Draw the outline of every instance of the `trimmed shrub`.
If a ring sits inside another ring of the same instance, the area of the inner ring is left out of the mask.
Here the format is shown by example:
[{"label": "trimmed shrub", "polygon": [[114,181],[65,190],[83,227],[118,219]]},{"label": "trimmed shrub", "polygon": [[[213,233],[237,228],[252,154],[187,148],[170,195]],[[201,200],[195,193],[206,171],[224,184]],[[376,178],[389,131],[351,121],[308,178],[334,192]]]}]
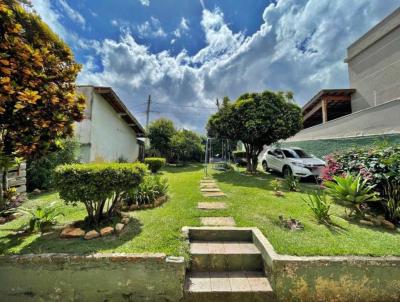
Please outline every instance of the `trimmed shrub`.
[{"label": "trimmed shrub", "polygon": [[147,164],[152,173],[156,173],[165,165],[166,161],[166,159],[164,158],[150,157],[144,159],[144,163]]},{"label": "trimmed shrub", "polygon": [[61,198],[68,204],[76,205],[79,201],[85,205],[88,215],[89,223],[98,225],[101,220],[111,218],[114,214],[116,209],[120,206],[121,200],[125,198],[128,191],[137,186],[141,183],[147,170],[146,165],[139,163],[107,163],[97,164],[92,163],[88,164],[75,164],[63,165],[56,168],[55,173],[55,182]]},{"label": "trimmed shrub", "polygon": [[133,189],[129,191],[128,198],[126,202],[128,205],[137,204],[135,205],[153,204],[156,199],[167,194],[168,184],[166,178],[162,177],[158,175],[146,175],[143,180],[138,186]]}]

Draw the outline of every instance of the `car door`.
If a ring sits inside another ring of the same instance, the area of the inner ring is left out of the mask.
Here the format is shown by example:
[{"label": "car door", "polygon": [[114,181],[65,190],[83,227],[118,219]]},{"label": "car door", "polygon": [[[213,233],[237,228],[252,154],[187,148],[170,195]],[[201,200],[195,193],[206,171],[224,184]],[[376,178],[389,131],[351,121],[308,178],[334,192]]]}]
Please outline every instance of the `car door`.
[{"label": "car door", "polygon": [[275,155],[275,169],[280,172],[282,172],[282,167],[283,169],[285,157],[282,151],[278,149],[274,151]]},{"label": "car door", "polygon": [[278,159],[275,150],[269,150],[267,154],[267,163],[269,168],[275,170],[277,170],[278,163]]}]

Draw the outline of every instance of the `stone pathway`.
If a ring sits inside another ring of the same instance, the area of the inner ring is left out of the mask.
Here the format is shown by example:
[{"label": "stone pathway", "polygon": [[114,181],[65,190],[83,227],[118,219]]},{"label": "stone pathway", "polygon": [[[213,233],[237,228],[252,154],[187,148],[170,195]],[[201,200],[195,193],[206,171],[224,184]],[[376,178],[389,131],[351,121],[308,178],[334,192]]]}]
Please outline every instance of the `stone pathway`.
[{"label": "stone pathway", "polygon": [[227,207],[225,203],[223,202],[199,202],[197,208],[203,210],[215,210],[226,209]]},{"label": "stone pathway", "polygon": [[234,219],[231,217],[201,217],[200,220],[202,225],[207,226],[234,226],[236,225]]},{"label": "stone pathway", "polygon": [[[204,197],[221,197],[225,195],[218,187],[215,181],[209,178],[201,179],[200,186],[200,190]],[[200,218],[202,225],[207,226],[236,226],[234,219],[231,217],[203,217]],[[219,210],[227,208],[225,202],[199,202],[197,208],[203,210]]]}]

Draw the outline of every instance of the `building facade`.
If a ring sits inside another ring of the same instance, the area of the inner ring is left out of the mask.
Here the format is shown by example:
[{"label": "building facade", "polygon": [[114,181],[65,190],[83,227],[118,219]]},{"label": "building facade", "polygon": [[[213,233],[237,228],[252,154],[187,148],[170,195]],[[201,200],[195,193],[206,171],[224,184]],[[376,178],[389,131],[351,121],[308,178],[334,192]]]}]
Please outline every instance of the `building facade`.
[{"label": "building facade", "polygon": [[295,136],[288,140],[283,144],[302,146],[304,141],[309,146],[313,145],[308,142],[312,141],[329,140],[335,140],[335,144],[340,148],[336,140],[351,139],[359,137],[369,137],[373,140],[387,136],[400,136],[400,8],[398,8],[360,38],[348,47],[345,61],[348,65],[350,88],[342,89],[325,89],[320,91],[308,102],[303,107],[304,129]]},{"label": "building facade", "polygon": [[129,111],[113,90],[109,87],[81,86],[77,86],[77,91],[85,96],[86,100],[86,106],[83,120],[76,125],[76,136],[80,143],[80,162],[111,162],[121,160],[132,162],[138,160],[142,150],[143,146],[137,139],[145,136],[145,130]]}]

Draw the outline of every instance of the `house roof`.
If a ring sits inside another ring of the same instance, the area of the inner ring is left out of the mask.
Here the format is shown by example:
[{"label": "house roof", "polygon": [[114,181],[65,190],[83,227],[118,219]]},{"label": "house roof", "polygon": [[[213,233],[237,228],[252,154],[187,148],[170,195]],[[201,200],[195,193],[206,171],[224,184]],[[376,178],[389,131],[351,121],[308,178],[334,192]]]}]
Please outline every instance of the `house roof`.
[{"label": "house roof", "polygon": [[134,129],[138,137],[146,137],[146,131],[133,115],[114,91],[111,87],[103,87],[95,86],[94,91],[102,96],[113,108],[121,117],[128,125]]},{"label": "house roof", "polygon": [[355,89],[324,89],[320,91],[312,98],[312,99],[305,104],[302,108],[303,113],[305,113],[311,109],[323,99],[324,97],[329,96],[348,96],[352,94],[357,90]]}]

